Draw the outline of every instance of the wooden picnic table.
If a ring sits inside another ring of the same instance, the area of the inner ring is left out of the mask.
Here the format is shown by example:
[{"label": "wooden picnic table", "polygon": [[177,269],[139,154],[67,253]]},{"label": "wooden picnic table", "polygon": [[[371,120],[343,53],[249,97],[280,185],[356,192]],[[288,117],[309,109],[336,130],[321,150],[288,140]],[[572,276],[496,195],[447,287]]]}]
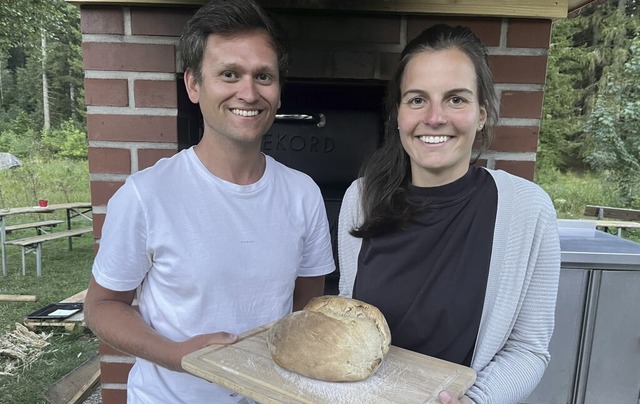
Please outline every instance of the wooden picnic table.
[{"label": "wooden picnic table", "polygon": [[592,205],[586,205],[584,213],[584,216],[598,219],[599,220],[608,219],[627,221],[640,221],[640,210],[634,209]]},{"label": "wooden picnic table", "polygon": [[595,220],[596,227],[601,228],[607,231],[610,228],[617,228],[617,235],[622,238],[622,229],[640,229],[640,222],[629,221],[617,220],[610,220],[602,219],[600,220]]},{"label": "wooden picnic table", "polygon": [[607,231],[611,228],[616,228],[618,236],[622,237],[622,230],[636,229],[640,229],[640,210],[605,206],[591,205],[586,205],[585,207],[584,216],[596,219],[596,226]]},{"label": "wooden picnic table", "polygon": [[[92,210],[92,206],[90,202],[70,202],[72,203],[51,204],[46,207],[34,206],[21,207],[0,209],[0,249],[2,257],[2,268],[3,276],[7,276],[7,259],[6,254],[7,228],[6,217],[28,214],[37,214],[52,213],[63,210],[66,212],[67,231],[72,229],[72,219],[76,217],[80,217],[91,222],[92,218],[88,213]],[[69,237],[69,249],[72,249],[72,244],[71,237]],[[41,226],[32,226],[37,229],[40,234]]]},{"label": "wooden picnic table", "polygon": [[640,222],[617,220],[613,220],[603,219],[599,220],[595,219],[558,219],[558,226],[563,227],[584,228],[596,230],[596,229],[608,232],[612,228],[616,228],[618,237],[622,237],[622,230],[636,229],[640,229]]}]

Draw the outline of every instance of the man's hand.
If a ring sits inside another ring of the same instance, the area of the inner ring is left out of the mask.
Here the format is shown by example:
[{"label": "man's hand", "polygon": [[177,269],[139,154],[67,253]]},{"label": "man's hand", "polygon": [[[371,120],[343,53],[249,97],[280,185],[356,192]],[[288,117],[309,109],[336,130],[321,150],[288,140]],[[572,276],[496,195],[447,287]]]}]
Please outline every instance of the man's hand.
[{"label": "man's hand", "polygon": [[115,348],[130,355],[142,358],[174,371],[183,372],[181,364],[183,356],[212,344],[229,344],[236,341],[237,336],[225,332],[221,332],[197,335],[183,342],[177,342],[160,334],[143,320],[137,307],[132,305],[136,291],[115,291],[102,287],[92,278],[85,298],[84,307],[85,321],[91,330],[103,341]]},{"label": "man's hand", "polygon": [[193,352],[208,346],[216,344],[223,345],[234,343],[237,339],[237,335],[224,332],[216,332],[218,333],[204,334],[197,335],[183,342],[177,343],[177,347],[174,358],[169,369],[174,371],[185,372],[181,365],[183,357]]}]

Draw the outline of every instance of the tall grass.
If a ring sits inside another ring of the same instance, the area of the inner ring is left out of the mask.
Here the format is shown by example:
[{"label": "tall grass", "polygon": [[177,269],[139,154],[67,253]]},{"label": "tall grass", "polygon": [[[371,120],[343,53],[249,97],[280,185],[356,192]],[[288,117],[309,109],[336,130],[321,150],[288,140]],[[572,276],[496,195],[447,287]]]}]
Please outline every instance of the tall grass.
[{"label": "tall grass", "polygon": [[623,207],[618,205],[620,199],[614,183],[604,181],[596,175],[592,173],[577,174],[573,173],[562,173],[556,170],[544,170],[536,173],[536,183],[542,187],[550,196],[558,213],[559,218],[571,219],[578,218],[582,218],[586,205],[594,205]]},{"label": "tall grass", "polygon": [[[571,173],[563,173],[554,169],[538,170],[535,180],[550,196],[557,211],[558,218],[565,219],[582,219],[586,205],[595,205],[625,208],[633,208],[625,205],[621,202],[623,199],[615,183],[605,180],[597,175],[589,172],[581,174]],[[640,230],[624,230],[624,236],[636,242],[640,241]]]},{"label": "tall grass", "polygon": [[83,202],[90,201],[90,191],[88,167],[87,161],[81,161],[64,159],[50,160],[46,161],[39,158],[35,158],[23,162],[22,166],[7,170],[0,170],[0,209],[5,208],[25,206],[35,206],[40,198],[48,199],[50,204],[82,201]]}]

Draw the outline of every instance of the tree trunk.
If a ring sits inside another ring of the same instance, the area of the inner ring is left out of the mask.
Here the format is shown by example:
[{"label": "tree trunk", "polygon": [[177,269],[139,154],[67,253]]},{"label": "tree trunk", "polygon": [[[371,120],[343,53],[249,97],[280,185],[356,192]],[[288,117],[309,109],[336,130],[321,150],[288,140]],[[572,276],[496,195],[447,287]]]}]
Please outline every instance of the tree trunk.
[{"label": "tree trunk", "polygon": [[0,105],[4,105],[3,87],[2,78],[2,66],[0,66]]},{"label": "tree trunk", "polygon": [[44,119],[43,130],[50,130],[50,117],[49,102],[48,83],[46,73],[46,37],[43,30],[41,33],[41,39],[42,71],[42,78],[43,100],[43,109]]},{"label": "tree trunk", "polygon": [[625,13],[627,0],[618,0],[618,10],[624,14]]},{"label": "tree trunk", "polygon": [[[71,108],[70,115],[71,117],[75,122],[76,118],[76,93],[75,86],[72,82],[69,86],[69,93]],[[70,68],[69,75],[71,78],[73,75]]]}]

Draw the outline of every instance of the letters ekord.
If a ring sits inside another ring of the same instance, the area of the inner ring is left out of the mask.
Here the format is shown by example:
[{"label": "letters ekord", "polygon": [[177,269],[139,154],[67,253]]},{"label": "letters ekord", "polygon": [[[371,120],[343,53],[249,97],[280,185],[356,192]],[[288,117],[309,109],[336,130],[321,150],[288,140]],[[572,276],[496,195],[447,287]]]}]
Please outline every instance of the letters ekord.
[{"label": "letters ekord", "polygon": [[284,152],[289,151],[298,152],[329,153],[333,151],[335,147],[335,143],[333,139],[329,137],[322,137],[314,136],[306,137],[298,135],[291,135],[285,132],[279,132],[275,133],[266,133],[262,139],[262,150],[266,152]]}]

